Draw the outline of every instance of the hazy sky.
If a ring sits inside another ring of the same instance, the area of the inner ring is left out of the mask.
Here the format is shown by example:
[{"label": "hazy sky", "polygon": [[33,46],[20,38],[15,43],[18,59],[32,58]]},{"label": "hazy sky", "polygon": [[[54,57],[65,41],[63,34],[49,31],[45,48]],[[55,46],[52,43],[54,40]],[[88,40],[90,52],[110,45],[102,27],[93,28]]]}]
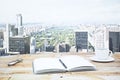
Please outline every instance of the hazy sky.
[{"label": "hazy sky", "polygon": [[55,24],[62,23],[81,23],[86,24],[84,23],[97,24],[101,24],[101,23],[105,24],[109,23],[111,24],[115,23],[120,24],[120,0],[0,0],[0,23],[15,23],[16,21],[16,14],[17,14],[21,13],[23,17],[23,21],[24,23],[29,22],[34,22],[51,23],[57,23]]}]

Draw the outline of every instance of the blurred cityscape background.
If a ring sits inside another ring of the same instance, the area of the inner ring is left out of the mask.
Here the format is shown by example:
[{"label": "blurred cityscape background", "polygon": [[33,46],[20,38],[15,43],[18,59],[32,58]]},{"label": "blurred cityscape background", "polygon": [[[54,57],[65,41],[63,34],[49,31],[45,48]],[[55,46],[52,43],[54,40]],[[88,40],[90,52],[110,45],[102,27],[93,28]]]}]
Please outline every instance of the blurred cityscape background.
[{"label": "blurred cityscape background", "polygon": [[98,48],[103,48],[111,50],[113,53],[116,52],[120,52],[120,0],[2,0],[4,1],[0,1],[0,11],[1,9],[0,16],[0,55],[4,55],[23,54],[31,54],[47,52],[57,53],[76,52],[93,52]]},{"label": "blurred cityscape background", "polygon": [[[30,54],[28,53],[33,54],[41,52],[52,52],[56,53],[61,52],[79,52],[77,51],[84,52],[94,52],[96,46],[100,48],[107,48],[114,52],[120,52],[120,25],[114,24],[110,24],[104,25],[106,24],[96,25],[86,25],[82,24],[76,25],[45,25],[38,23],[33,23],[23,24],[23,22],[22,18],[23,18],[22,14],[17,14],[16,17],[17,19],[16,24],[0,24],[0,43],[1,55],[10,54]],[[102,33],[105,34],[101,36]],[[99,36],[97,33],[99,33],[100,32]],[[100,42],[103,41],[102,43]],[[98,38],[98,42],[97,40]],[[101,45],[98,45],[99,44]]]}]

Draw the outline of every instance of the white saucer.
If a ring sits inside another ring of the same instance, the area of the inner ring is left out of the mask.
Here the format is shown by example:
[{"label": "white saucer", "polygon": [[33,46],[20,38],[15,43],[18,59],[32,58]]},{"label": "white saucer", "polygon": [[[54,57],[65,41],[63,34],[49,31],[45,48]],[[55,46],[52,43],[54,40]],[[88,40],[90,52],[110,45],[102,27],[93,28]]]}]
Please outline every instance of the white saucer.
[{"label": "white saucer", "polygon": [[101,62],[110,62],[114,61],[114,58],[112,57],[108,57],[108,59],[99,59],[95,56],[94,56],[90,58],[92,61]]}]

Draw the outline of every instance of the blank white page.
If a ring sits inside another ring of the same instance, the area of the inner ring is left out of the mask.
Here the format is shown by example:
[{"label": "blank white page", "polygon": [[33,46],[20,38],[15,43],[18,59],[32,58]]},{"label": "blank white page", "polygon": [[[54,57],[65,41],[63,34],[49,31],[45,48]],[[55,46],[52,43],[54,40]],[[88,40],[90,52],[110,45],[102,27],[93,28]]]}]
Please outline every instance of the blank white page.
[{"label": "blank white page", "polygon": [[[45,71],[45,72],[49,72],[53,70],[53,71],[58,70],[65,70],[64,66],[59,62],[59,59],[55,58],[38,58],[40,59],[35,59],[33,62],[34,71],[35,73],[39,72],[41,73]],[[40,71],[41,71],[42,72],[40,72]]]},{"label": "blank white page", "polygon": [[66,66],[68,70],[73,68],[84,67],[88,67],[86,66],[90,67],[88,66],[94,66],[94,65],[90,63],[90,62],[83,58],[79,56],[75,55],[70,55],[68,56],[64,56],[60,58],[62,61]]}]

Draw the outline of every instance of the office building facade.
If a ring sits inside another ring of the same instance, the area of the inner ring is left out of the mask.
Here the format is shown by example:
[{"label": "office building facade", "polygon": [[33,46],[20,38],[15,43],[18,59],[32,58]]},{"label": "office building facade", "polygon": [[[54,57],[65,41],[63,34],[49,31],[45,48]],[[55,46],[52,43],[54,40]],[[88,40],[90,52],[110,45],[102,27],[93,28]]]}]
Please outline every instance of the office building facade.
[{"label": "office building facade", "polygon": [[120,32],[109,32],[109,49],[114,52],[120,52]]},{"label": "office building facade", "polygon": [[12,52],[20,52],[20,54],[23,54],[30,53],[30,38],[28,37],[21,37],[18,36],[14,37],[10,37],[9,40],[9,51]]},{"label": "office building facade", "polygon": [[84,49],[88,50],[88,32],[86,31],[77,31],[79,32],[75,32],[76,46],[76,51],[77,53],[79,49],[80,50],[83,51]]}]

